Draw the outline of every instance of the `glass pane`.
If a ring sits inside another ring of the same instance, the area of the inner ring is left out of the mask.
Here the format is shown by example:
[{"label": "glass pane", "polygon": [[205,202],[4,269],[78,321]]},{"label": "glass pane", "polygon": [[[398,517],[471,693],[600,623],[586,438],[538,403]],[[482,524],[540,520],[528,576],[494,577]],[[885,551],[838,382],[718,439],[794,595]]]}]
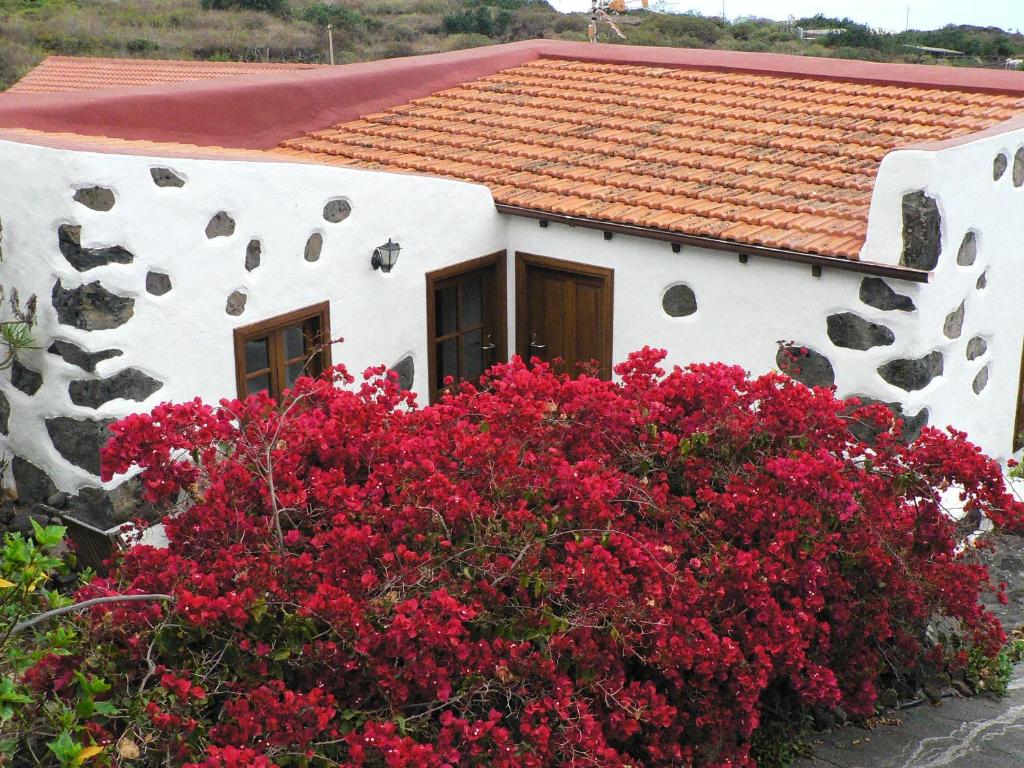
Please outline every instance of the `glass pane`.
[{"label": "glass pane", "polygon": [[477,330],[461,335],[462,351],[462,377],[467,380],[474,381],[480,377],[484,369],[482,348],[481,344],[482,336],[482,329]]},{"label": "glass pane", "polygon": [[306,369],[305,362],[301,361],[287,365],[285,373],[285,387],[290,388],[298,377],[306,374]]},{"label": "glass pane", "polygon": [[305,357],[307,354],[304,332],[304,324],[300,324],[295,326],[289,327],[283,330],[285,359],[287,360],[299,357]]},{"label": "glass pane", "polygon": [[481,273],[477,272],[464,280],[462,284],[461,299],[462,303],[461,324],[463,328],[481,323],[482,309],[483,279]]},{"label": "glass pane", "polygon": [[245,371],[249,372],[267,369],[269,366],[268,343],[269,339],[265,337],[246,341],[245,346]]},{"label": "glass pane", "polygon": [[437,378],[434,386],[439,389],[444,386],[444,378],[449,375],[458,378],[457,339],[450,339],[436,344],[437,365],[436,366]]},{"label": "glass pane", "polygon": [[457,328],[457,287],[453,285],[437,291],[435,295],[435,327],[436,335],[441,336],[454,332]]},{"label": "glass pane", "polygon": [[247,394],[254,394],[261,391],[269,391],[270,387],[270,378],[269,374],[265,374],[253,377],[246,380]]}]

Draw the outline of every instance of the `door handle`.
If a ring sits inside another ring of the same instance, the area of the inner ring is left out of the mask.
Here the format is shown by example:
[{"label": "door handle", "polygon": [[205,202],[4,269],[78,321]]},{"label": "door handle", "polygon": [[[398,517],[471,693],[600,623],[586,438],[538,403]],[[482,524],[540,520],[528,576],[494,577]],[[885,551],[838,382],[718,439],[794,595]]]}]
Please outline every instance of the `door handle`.
[{"label": "door handle", "polygon": [[486,334],[485,340],[483,344],[481,344],[481,349],[485,352],[489,352],[495,349],[496,345],[493,341],[492,334]]},{"label": "door handle", "polygon": [[529,345],[530,348],[538,351],[546,349],[548,345],[537,342],[536,333],[531,333],[531,341]]}]

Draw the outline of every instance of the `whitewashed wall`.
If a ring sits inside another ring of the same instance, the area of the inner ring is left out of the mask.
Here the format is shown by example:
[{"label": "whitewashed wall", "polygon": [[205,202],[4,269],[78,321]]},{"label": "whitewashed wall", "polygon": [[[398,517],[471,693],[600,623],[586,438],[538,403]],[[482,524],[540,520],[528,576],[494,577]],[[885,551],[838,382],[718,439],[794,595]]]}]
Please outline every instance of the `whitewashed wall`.
[{"label": "whitewashed wall", "polygon": [[[425,272],[502,249],[505,244],[505,227],[486,188],[419,176],[386,174],[310,164],[155,158],[90,153],[0,142],[2,249],[0,284],[39,295],[38,335],[44,347],[21,356],[26,367],[43,375],[43,384],[33,396],[12,387],[10,371],[0,375],[0,386],[10,402],[9,435],[0,439],[4,454],[21,456],[51,475],[65,491],[98,484],[98,478],[66,461],[52,446],[43,422],[54,415],[96,420],[145,410],[162,401],[201,397],[210,402],[236,393],[232,329],[329,299],[333,334],[346,339],[332,354],[358,376],[365,367],[413,355],[416,371],[415,388],[426,398]],[[120,327],[89,332],[59,323],[49,297],[58,277],[67,289],[96,280],[115,294],[135,299],[134,316]],[[131,365],[165,384],[143,402],[117,399],[95,409],[72,404],[67,388],[71,380],[109,376]],[[112,264],[77,273],[59,251],[57,230],[63,223],[80,224],[83,247],[123,246],[135,256],[132,264]],[[87,350],[121,349],[124,355],[100,362],[93,376],[45,350],[53,339],[67,340]],[[72,199],[76,189],[96,185],[113,189],[117,203],[107,212],[94,211]],[[390,237],[403,246],[397,266],[388,276],[370,268],[371,251]],[[225,210],[236,222],[233,236],[209,239],[204,231],[212,215]],[[337,225],[324,221],[324,204],[341,196],[351,201],[352,215]],[[174,287],[162,297],[146,293],[145,282],[150,270],[168,274]],[[168,167],[186,181],[183,187],[157,187],[149,172],[152,167]],[[316,263],[304,260],[304,245],[312,232],[323,233],[323,252]],[[262,241],[261,265],[249,273],[245,268],[245,251],[251,238]],[[226,298],[235,290],[247,294],[246,310],[236,318],[225,313]]]},{"label": "whitewashed wall", "polygon": [[[938,151],[903,150],[891,153],[883,160],[872,201],[868,242],[862,255],[866,260],[891,261],[900,241],[901,226],[900,201],[903,195],[922,189],[937,201],[941,217],[942,252],[931,284],[922,290],[917,301],[921,327],[913,351],[918,356],[937,349],[944,355],[944,373],[909,399],[931,405],[933,425],[952,424],[967,432],[971,439],[993,455],[1005,459],[1012,453],[1012,436],[1024,336],[1024,186],[1013,184],[1015,156],[1024,164],[1024,129],[986,137]],[[964,320],[961,335],[951,339],[943,333],[945,318],[957,308],[964,301]],[[967,233],[975,232],[978,256],[972,265],[957,264],[958,252]],[[967,361],[967,346],[974,337],[983,338],[988,350],[975,360]],[[998,179],[994,179],[994,163],[1001,154],[1007,166]],[[975,394],[975,381],[987,367],[987,385]]]}]

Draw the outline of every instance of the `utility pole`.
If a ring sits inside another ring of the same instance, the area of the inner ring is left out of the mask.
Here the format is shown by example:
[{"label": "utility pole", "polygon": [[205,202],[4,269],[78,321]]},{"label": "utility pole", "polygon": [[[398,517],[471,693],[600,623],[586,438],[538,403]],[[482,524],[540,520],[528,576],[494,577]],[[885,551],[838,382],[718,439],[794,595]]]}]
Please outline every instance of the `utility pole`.
[{"label": "utility pole", "polygon": [[327,28],[329,43],[329,55],[330,65],[334,66],[335,62],[335,58],[333,44],[333,38],[332,25],[327,23]]},{"label": "utility pole", "polygon": [[910,7],[908,4],[906,14],[906,22],[905,31],[909,31],[909,21],[910,11]]}]

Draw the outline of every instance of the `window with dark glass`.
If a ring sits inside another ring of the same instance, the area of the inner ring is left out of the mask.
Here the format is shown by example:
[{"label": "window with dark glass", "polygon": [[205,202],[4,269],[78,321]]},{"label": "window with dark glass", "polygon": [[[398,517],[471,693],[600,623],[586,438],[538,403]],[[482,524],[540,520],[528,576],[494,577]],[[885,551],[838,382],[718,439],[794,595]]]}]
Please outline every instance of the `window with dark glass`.
[{"label": "window with dark glass", "polygon": [[429,376],[431,400],[436,400],[444,388],[444,381],[449,376],[456,380],[476,380],[490,366],[506,358],[505,318],[505,253],[501,252],[427,275]]},{"label": "window with dark glass", "polygon": [[329,305],[325,303],[293,312],[235,330],[234,335],[238,393],[240,397],[266,390],[275,398],[280,398],[282,392],[292,386],[297,378],[303,375],[317,376],[330,366],[329,326]]}]

